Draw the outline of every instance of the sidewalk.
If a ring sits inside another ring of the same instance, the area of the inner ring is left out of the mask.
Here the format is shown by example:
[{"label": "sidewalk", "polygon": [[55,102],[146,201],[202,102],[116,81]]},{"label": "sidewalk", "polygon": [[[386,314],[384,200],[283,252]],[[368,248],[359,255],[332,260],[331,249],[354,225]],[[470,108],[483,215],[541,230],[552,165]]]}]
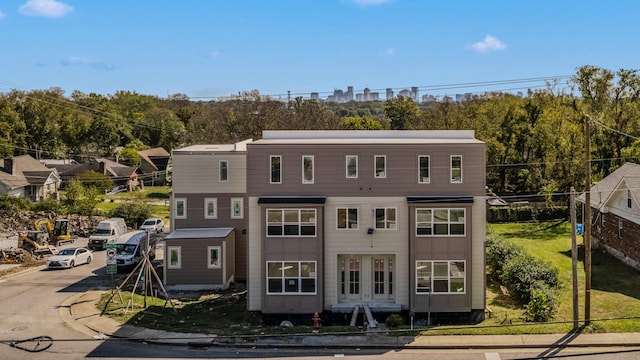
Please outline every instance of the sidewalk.
[{"label": "sidewalk", "polygon": [[59,308],[61,317],[73,328],[97,339],[118,338],[126,338],[150,342],[172,344],[182,344],[192,346],[214,346],[218,345],[233,346],[269,347],[276,346],[281,347],[316,346],[342,348],[437,349],[449,349],[482,348],[489,349],[512,348],[551,348],[574,347],[640,347],[640,333],[572,334],[512,335],[477,335],[397,336],[392,336],[376,333],[352,336],[318,335],[272,337],[232,338],[221,338],[211,335],[179,333],[148,329],[120,323],[105,315],[101,317],[96,305],[104,291],[89,291],[66,300]]}]

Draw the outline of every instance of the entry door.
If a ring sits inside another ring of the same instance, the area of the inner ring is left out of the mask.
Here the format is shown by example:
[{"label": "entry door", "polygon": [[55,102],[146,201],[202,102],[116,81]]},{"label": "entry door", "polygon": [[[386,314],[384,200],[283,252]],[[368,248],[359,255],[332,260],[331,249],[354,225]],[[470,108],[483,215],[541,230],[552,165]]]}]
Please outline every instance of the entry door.
[{"label": "entry door", "polygon": [[393,261],[391,256],[375,256],[371,258],[372,274],[372,296],[373,300],[389,300],[393,298],[394,283],[393,282]]},{"label": "entry door", "polygon": [[362,297],[361,293],[362,289],[362,257],[354,255],[344,255],[340,257],[339,263],[340,285],[340,297],[345,300],[360,300]]}]

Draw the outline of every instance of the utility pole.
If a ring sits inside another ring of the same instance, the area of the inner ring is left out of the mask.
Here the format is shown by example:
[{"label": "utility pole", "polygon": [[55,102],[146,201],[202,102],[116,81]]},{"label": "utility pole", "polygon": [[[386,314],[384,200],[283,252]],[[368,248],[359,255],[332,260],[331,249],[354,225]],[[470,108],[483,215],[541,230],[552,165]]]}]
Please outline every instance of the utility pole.
[{"label": "utility pole", "polygon": [[576,228],[576,208],[575,191],[574,187],[570,187],[570,212],[572,232],[571,234],[572,242],[572,248],[571,252],[572,256],[572,278],[573,300],[573,330],[576,331],[578,330],[579,314],[578,293],[579,291],[578,287],[577,264],[577,251]]},{"label": "utility pole", "polygon": [[585,191],[584,232],[585,270],[585,326],[590,325],[590,312],[591,278],[591,205],[590,200],[591,178],[591,165],[590,142],[590,122],[591,120],[589,116],[585,116],[585,125],[584,129],[585,143]]}]

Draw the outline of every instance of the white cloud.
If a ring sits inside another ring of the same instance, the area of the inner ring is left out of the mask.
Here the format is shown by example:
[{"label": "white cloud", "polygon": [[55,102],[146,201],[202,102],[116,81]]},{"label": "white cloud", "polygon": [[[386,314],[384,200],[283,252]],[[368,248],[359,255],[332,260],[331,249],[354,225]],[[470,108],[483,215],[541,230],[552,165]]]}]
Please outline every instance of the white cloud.
[{"label": "white cloud", "polygon": [[115,69],[113,66],[105,64],[104,62],[87,58],[72,56],[62,60],[61,64],[65,66],[88,66],[94,69],[110,71]]},{"label": "white cloud", "polygon": [[74,8],[64,3],[53,0],[28,0],[25,4],[21,5],[18,11],[21,15],[32,17],[40,17],[57,18],[62,17],[75,10]]},{"label": "white cloud", "polygon": [[471,50],[478,53],[483,53],[491,51],[496,51],[505,49],[507,46],[498,39],[492,36],[487,35],[484,40],[473,44],[470,47]]},{"label": "white cloud", "polygon": [[389,48],[383,51],[378,53],[379,56],[384,57],[391,57],[395,55],[395,53],[396,53],[394,48]]},{"label": "white cloud", "polygon": [[360,6],[371,6],[380,5],[384,3],[388,3],[394,0],[349,0],[356,4]]},{"label": "white cloud", "polygon": [[0,13],[0,20],[4,19],[6,16],[1,10]]}]

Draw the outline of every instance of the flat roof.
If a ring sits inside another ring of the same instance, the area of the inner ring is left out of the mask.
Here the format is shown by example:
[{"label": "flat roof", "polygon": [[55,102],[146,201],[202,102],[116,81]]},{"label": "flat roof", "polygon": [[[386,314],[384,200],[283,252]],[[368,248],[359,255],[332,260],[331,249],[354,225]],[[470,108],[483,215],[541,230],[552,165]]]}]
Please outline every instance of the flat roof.
[{"label": "flat roof", "polygon": [[432,144],[471,143],[482,144],[483,142],[475,138],[475,134],[473,130],[265,130],[263,133],[263,138],[252,143],[255,144],[383,144]]},{"label": "flat roof", "polygon": [[174,230],[163,238],[166,240],[179,239],[192,239],[215,238],[224,238],[228,236],[234,229],[233,227],[223,227],[219,228],[190,228],[178,229]]}]

